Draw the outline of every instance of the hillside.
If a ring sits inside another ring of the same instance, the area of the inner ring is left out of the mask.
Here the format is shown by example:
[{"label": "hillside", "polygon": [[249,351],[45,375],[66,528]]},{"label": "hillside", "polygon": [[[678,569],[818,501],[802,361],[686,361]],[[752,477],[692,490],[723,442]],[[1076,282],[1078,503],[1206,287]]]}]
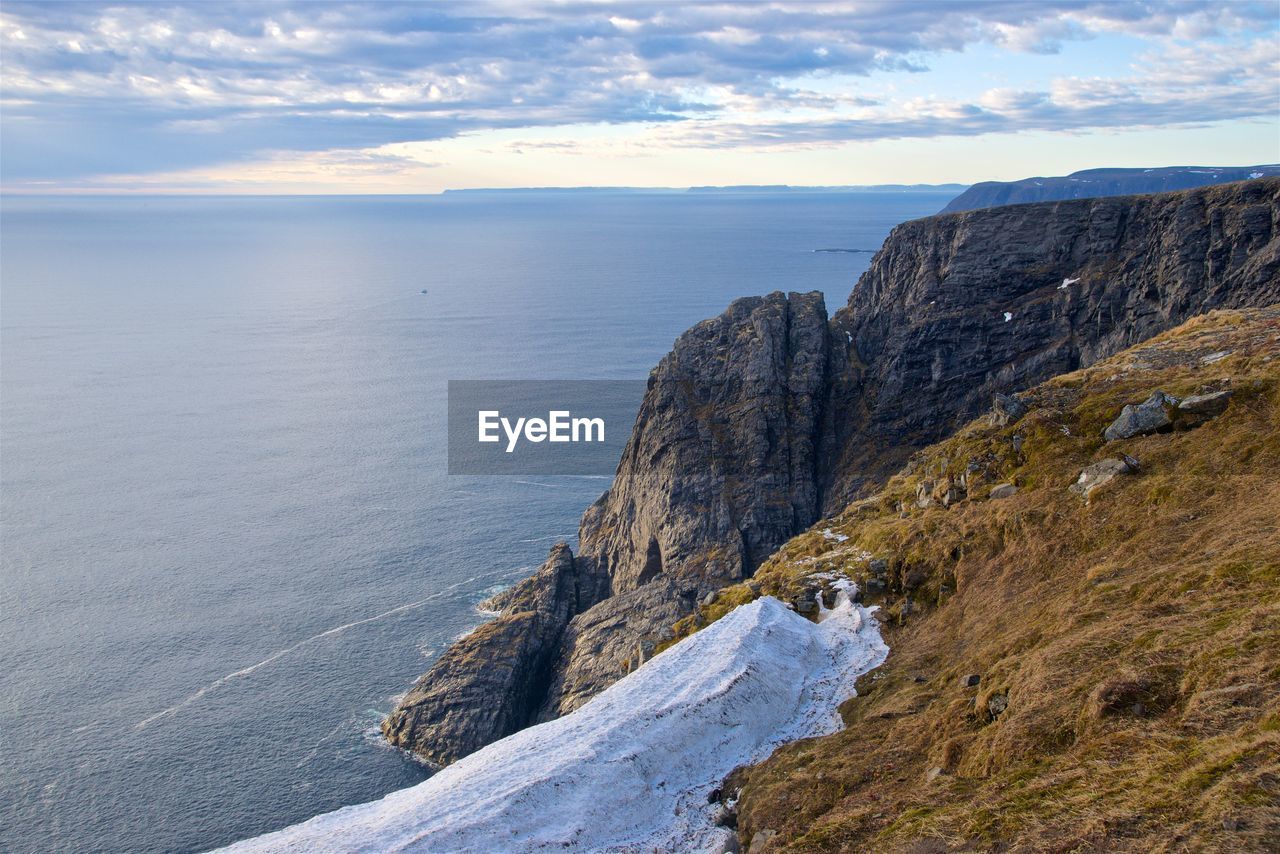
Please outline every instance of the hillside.
[{"label": "hillside", "polygon": [[946,205],[941,212],[950,213],[998,206],[1073,199],[1168,192],[1262,177],[1280,176],[1280,164],[1238,167],[1211,167],[1193,166],[1138,169],[1106,168],[1085,170],[1059,177],[1037,177],[1007,182],[981,182],[970,187]]},{"label": "hillside", "polygon": [[[842,708],[846,731],[784,747],[762,764],[735,772],[723,793],[737,801],[737,825],[744,850],[940,851],[945,850],[1276,850],[1280,845],[1280,480],[1280,308],[1212,312],[1089,368],[1060,376],[1019,395],[917,455],[882,490],[790,541],[748,581],[728,588],[676,627],[681,638],[758,596],[775,595],[806,613],[833,572],[857,580],[866,603],[880,605],[890,655]],[[1106,441],[1102,434],[1128,404],[1127,419],[1159,431]]]}]

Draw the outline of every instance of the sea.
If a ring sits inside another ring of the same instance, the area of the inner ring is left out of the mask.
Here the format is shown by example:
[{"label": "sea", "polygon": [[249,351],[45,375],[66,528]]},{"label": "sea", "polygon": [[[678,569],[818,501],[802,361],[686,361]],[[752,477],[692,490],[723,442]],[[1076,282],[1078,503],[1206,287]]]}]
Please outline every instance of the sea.
[{"label": "sea", "polygon": [[609,477],[447,475],[446,387],[457,379],[643,379],[684,329],[723,310],[733,298],[778,290],[821,291],[834,312],[895,223],[938,212],[951,193],[792,192],[724,193],[526,192],[363,197],[3,197],[0,204],[0,849],[7,852],[182,852],[206,850],[415,784],[432,771],[378,738],[379,721],[448,644],[482,621],[477,602],[532,572],[557,540],[575,541],[579,514],[609,486]]}]

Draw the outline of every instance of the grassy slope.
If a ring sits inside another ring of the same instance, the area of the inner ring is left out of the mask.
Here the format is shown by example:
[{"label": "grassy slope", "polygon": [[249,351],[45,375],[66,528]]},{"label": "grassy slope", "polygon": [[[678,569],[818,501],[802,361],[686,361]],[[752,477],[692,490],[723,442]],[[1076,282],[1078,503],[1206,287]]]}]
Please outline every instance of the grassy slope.
[{"label": "grassy slope", "polygon": [[[1280,850],[1280,309],[1247,312],[1215,312],[1089,369],[1055,379],[1021,396],[1034,408],[1017,423],[999,428],[982,419],[920,455],[879,494],[791,541],[746,584],[737,585],[676,628],[685,635],[741,602],[769,592],[809,609],[816,572],[837,570],[861,579],[868,601],[881,603],[891,657],[841,710],[849,727],[839,734],[789,745],[760,766],[739,770],[739,829],[744,844],[763,831],[767,850],[944,850],[955,848],[1042,850]],[[1104,445],[1100,433],[1125,403],[1139,402],[1157,388],[1179,396],[1226,387],[1235,391],[1227,412],[1201,426]],[[1088,504],[1067,489],[1084,465],[1124,451],[1141,461],[1141,470],[1095,492]],[[921,508],[917,499],[922,480],[939,496],[967,470],[969,499]],[[989,500],[989,486],[1006,480],[1020,486],[1013,498]],[[966,674],[982,675],[976,688],[963,685]],[[1206,364],[1202,357],[1223,351],[1232,355]]]}]

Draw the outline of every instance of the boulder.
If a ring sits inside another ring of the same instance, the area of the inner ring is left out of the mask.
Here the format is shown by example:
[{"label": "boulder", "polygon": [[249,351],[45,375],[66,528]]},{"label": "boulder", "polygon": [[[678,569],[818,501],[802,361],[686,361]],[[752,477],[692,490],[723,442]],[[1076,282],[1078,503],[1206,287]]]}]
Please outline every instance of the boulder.
[{"label": "boulder", "polygon": [[1178,411],[1199,416],[1212,417],[1219,415],[1227,408],[1232,394],[1230,389],[1216,392],[1191,396],[1184,399],[1176,406]]},{"label": "boulder", "polygon": [[1104,432],[1104,438],[1109,442],[1153,433],[1169,429],[1173,423],[1166,411],[1166,406],[1177,406],[1177,399],[1167,396],[1163,391],[1156,391],[1144,402],[1137,405],[1129,404],[1124,406],[1120,414]]},{"label": "boulder", "polygon": [[1127,459],[1109,458],[1089,466],[1082,470],[1076,482],[1070,486],[1070,490],[1088,500],[1091,494],[1097,489],[1110,482],[1118,476],[1133,473],[1136,468]]},{"label": "boulder", "polygon": [[989,499],[1002,499],[1011,497],[1017,493],[1018,489],[1015,485],[1008,483],[1001,483],[992,487],[989,493]]},{"label": "boulder", "polygon": [[1002,427],[1017,422],[1029,411],[1029,406],[1014,396],[996,393],[993,398],[992,412],[990,419],[993,425]]},{"label": "boulder", "polygon": [[769,850],[773,839],[777,836],[777,832],[771,829],[762,829],[753,835],[748,848],[748,854],[763,854]]},{"label": "boulder", "polygon": [[965,687],[975,687],[980,684],[981,678],[980,674],[969,674],[961,677],[961,684]]}]

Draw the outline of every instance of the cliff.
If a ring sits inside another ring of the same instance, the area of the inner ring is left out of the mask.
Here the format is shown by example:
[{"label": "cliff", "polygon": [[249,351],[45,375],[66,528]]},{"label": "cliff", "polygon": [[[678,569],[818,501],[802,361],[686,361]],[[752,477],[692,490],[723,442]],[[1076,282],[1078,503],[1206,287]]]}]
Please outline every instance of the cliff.
[{"label": "cliff", "polygon": [[941,213],[948,213],[999,206],[1096,197],[1169,192],[1249,179],[1280,176],[1280,164],[1240,167],[1203,167],[1195,166],[1140,169],[1106,168],[1079,171],[1063,177],[1037,177],[1008,182],[983,182],[973,185],[950,202]]},{"label": "cliff", "polygon": [[[578,556],[560,546],[521,594],[504,603],[500,619],[458,642],[389,717],[383,729],[391,741],[445,764],[504,734],[572,710],[644,661],[682,618],[724,586],[748,578],[784,541],[882,483],[912,452],[949,434],[986,407],[994,393],[1015,391],[1096,361],[1212,308],[1263,305],[1280,300],[1280,179],[1265,179],[1166,195],[1082,200],[976,211],[915,221],[895,228],[844,307],[828,320],[820,294],[776,294],[736,301],[725,314],[690,329],[655,370],[612,488],[583,516]],[[545,585],[572,587],[573,594],[533,595]],[[473,698],[483,698],[484,711],[469,710]]]},{"label": "cliff", "polygon": [[726,589],[677,628],[682,637],[763,595],[812,611],[814,590],[846,575],[859,584],[865,604],[879,605],[889,659],[857,684],[857,696],[842,706],[843,732],[785,746],[759,765],[739,770],[720,788],[725,801],[734,803],[742,851],[1275,851],[1280,845],[1280,455],[1280,305],[1264,309],[1211,312],[1102,362],[1027,390],[919,453],[881,490],[789,542],[747,582]]}]

